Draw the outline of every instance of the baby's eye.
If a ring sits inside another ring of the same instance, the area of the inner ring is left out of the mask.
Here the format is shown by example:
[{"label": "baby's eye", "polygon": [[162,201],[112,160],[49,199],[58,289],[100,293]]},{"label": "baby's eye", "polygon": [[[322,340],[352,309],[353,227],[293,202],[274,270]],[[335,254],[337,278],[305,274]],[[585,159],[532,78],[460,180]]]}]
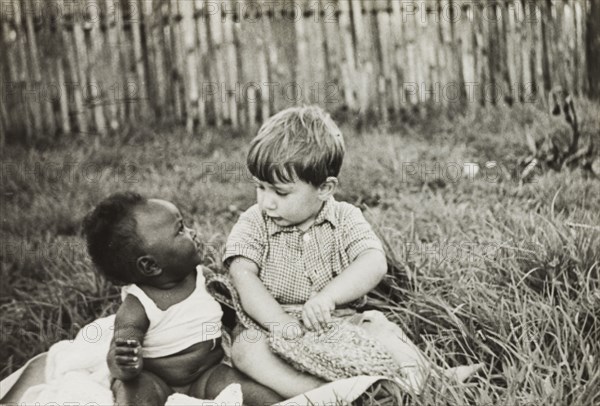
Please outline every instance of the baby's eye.
[{"label": "baby's eye", "polygon": [[284,192],[276,191],[276,194],[279,196],[287,196],[289,193]]}]

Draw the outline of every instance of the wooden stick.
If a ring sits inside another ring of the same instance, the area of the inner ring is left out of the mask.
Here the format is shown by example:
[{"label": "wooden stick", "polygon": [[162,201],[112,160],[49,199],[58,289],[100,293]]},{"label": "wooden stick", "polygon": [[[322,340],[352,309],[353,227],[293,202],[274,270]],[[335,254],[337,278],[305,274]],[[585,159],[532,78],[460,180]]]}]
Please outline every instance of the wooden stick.
[{"label": "wooden stick", "polygon": [[519,50],[522,46],[518,41],[516,17],[517,7],[514,2],[508,2],[504,4],[503,13],[504,11],[503,20],[506,29],[505,36],[507,54],[504,63],[507,67],[508,81],[507,95],[510,95],[512,103],[516,103],[519,102],[519,87],[521,67]]},{"label": "wooden stick", "polygon": [[[71,133],[71,128],[69,114],[68,97],[67,93],[65,76],[64,67],[64,59],[60,57],[55,60],[56,66],[57,83],[59,90],[60,121],[61,129],[63,134],[67,134]],[[63,28],[60,25],[58,28],[59,32],[59,36]]]},{"label": "wooden stick", "polygon": [[379,107],[381,119],[386,123],[389,119],[388,108],[393,107],[392,94],[395,90],[391,88],[392,67],[393,51],[393,45],[390,44],[390,16],[386,11],[376,8],[376,16],[378,35],[380,50],[379,54],[381,70],[380,71],[380,79],[379,95],[380,103]]},{"label": "wooden stick", "polygon": [[337,0],[335,1],[328,1],[324,3],[320,3],[319,20],[323,34],[325,81],[324,92],[322,93],[325,103],[332,109],[336,109],[340,107],[341,101],[341,94],[340,90],[342,85],[341,78],[341,66],[342,62],[341,49],[341,33],[339,23],[339,5]]},{"label": "wooden stick", "polygon": [[225,70],[223,54],[223,38],[220,8],[213,12],[209,12],[209,27],[212,41],[211,54],[211,77],[216,80],[217,92],[213,97],[214,103],[215,123],[217,128],[222,127],[224,119],[229,118],[228,104],[224,100],[222,96],[222,91],[225,84]]},{"label": "wooden stick", "polygon": [[128,2],[115,2],[115,7],[121,8],[116,16],[116,20],[118,24],[117,35],[117,43],[120,55],[121,67],[120,69],[123,80],[123,85],[119,88],[120,97],[122,101],[123,115],[123,120],[132,123],[136,121],[136,102],[138,82],[132,60],[131,30],[131,24],[130,17],[127,17],[128,14],[121,12],[123,6],[129,6]]},{"label": "wooden stick", "polygon": [[[4,59],[0,59],[0,88],[2,92],[2,103],[0,103],[0,147],[4,149],[7,129],[9,127],[8,118],[8,114],[6,110],[6,106],[8,99],[8,93],[4,93],[6,92],[5,86],[13,86],[9,71],[9,78],[5,78],[5,72]],[[9,39],[6,34],[11,32],[8,29],[8,21],[5,21],[4,13],[0,13],[0,46],[7,53],[11,52],[9,43]]]},{"label": "wooden stick", "polygon": [[545,91],[550,91],[552,87],[552,72],[553,63],[551,37],[552,37],[551,20],[551,11],[549,5],[543,1],[540,8],[541,10],[541,31],[542,53],[543,79],[544,87]]},{"label": "wooden stick", "polygon": [[[98,81],[98,77],[95,72],[99,67],[99,62],[102,62],[100,54],[102,45],[100,42],[101,38],[100,32],[100,15],[96,15],[94,21],[85,22],[89,27],[89,34],[91,45],[91,59],[88,55],[90,62],[88,66],[89,72],[89,78],[88,89],[94,89],[90,102],[92,103],[93,113],[96,130],[103,137],[106,133],[106,122],[103,106],[104,102],[102,93],[103,89],[102,83]],[[90,9],[99,10],[97,0],[88,0],[88,6],[92,6]]]},{"label": "wooden stick", "polygon": [[21,9],[25,16],[25,20],[27,40],[27,48],[29,51],[29,80],[26,86],[32,86],[31,93],[35,95],[34,97],[27,97],[27,101],[28,108],[32,115],[33,119],[34,129],[33,138],[36,139],[42,136],[43,127],[43,123],[39,91],[42,85],[38,53],[37,43],[34,30],[31,10],[33,10],[34,4],[31,0],[25,0],[24,4],[28,11]]},{"label": "wooden stick", "polygon": [[140,21],[142,17],[142,11],[137,0],[129,0],[129,5],[131,12],[131,24],[130,26],[132,33],[133,54],[136,77],[136,87],[137,93],[136,95],[139,113],[142,120],[149,117],[148,106],[148,96],[146,74],[144,66],[144,57],[142,51]]},{"label": "wooden stick", "polygon": [[[44,136],[53,138],[57,132],[57,124],[54,110],[53,97],[51,89],[55,87],[57,82],[56,77],[55,65],[54,61],[58,53],[55,48],[57,45],[56,30],[51,30],[50,24],[50,20],[43,18],[35,30],[37,39],[35,40],[40,44],[39,51],[39,55],[41,74],[44,80],[40,83],[41,87],[40,92],[40,100],[44,125]],[[42,3],[35,3],[36,15],[43,15],[41,10],[37,9]]]},{"label": "wooden stick", "polygon": [[[85,84],[80,82],[77,56],[73,37],[74,25],[75,25],[74,16],[70,14],[64,14],[64,27],[60,30],[62,34],[62,42],[64,43],[67,66],[64,77],[69,79],[65,81],[65,98],[70,99],[72,98],[67,94],[72,91],[73,108],[71,109],[72,113],[76,118],[76,125],[79,132],[84,134],[88,132],[88,122],[83,97],[83,93],[82,89]],[[62,0],[59,0],[59,6],[62,6]],[[66,87],[67,82],[71,83],[71,86]]]},{"label": "wooden stick", "polygon": [[160,98],[163,94],[159,94],[159,82],[165,78],[159,78],[158,72],[159,68],[157,65],[157,54],[160,49],[158,38],[159,27],[161,23],[160,16],[159,7],[156,7],[156,13],[154,10],[154,2],[149,0],[139,0],[138,7],[140,8],[141,22],[140,27],[142,35],[145,39],[142,43],[142,53],[146,67],[146,72],[145,76],[146,84],[146,103],[147,113],[156,119],[160,118],[160,114],[163,109],[164,99]]},{"label": "wooden stick", "polygon": [[520,58],[521,62],[520,69],[521,73],[520,74],[519,99],[523,102],[529,102],[529,96],[531,92],[532,80],[532,65],[531,61],[532,49],[532,45],[527,12],[525,5],[525,0],[518,0],[514,2],[516,6],[515,10],[516,16],[520,17],[520,19],[515,19],[515,23],[518,27],[517,42],[517,52],[520,52]]},{"label": "wooden stick", "polygon": [[198,102],[199,96],[198,91],[197,68],[196,63],[197,59],[196,52],[196,37],[194,21],[194,3],[191,1],[183,1],[180,3],[182,16],[181,27],[183,34],[184,60],[186,64],[184,86],[185,91],[186,115],[186,130],[189,134],[193,134],[194,126],[194,121],[198,116]]},{"label": "wooden stick", "polygon": [[264,123],[277,109],[278,98],[276,93],[271,95],[271,88],[266,86],[270,83],[276,82],[281,85],[280,79],[275,72],[277,68],[277,47],[273,35],[273,27],[270,20],[271,17],[265,12],[260,17],[261,22],[260,24],[262,31],[261,36],[260,47],[262,55],[258,57],[260,83],[262,87],[261,120]]},{"label": "wooden stick", "polygon": [[184,49],[182,37],[181,20],[182,16],[179,8],[182,0],[178,0],[174,2],[168,2],[169,8],[169,24],[171,31],[171,46],[172,58],[171,62],[173,75],[172,75],[175,106],[175,115],[178,122],[182,122],[185,112],[186,105],[185,100],[185,85],[184,81],[185,75]]},{"label": "wooden stick", "polygon": [[353,38],[351,22],[351,13],[349,0],[339,0],[340,14],[339,20],[340,30],[340,34],[342,45],[341,77],[345,103],[350,111],[354,111],[358,108],[355,97],[354,79],[355,75],[355,56],[353,42]]},{"label": "wooden stick", "polygon": [[358,106],[360,115],[364,115],[368,107],[368,95],[367,90],[368,86],[367,67],[368,62],[367,59],[368,49],[367,51],[368,44],[365,43],[364,38],[365,33],[364,28],[361,0],[348,0],[350,1],[354,33],[354,38],[356,42],[356,46],[355,50],[356,54],[356,68],[352,79],[356,85],[358,97]]},{"label": "wooden stick", "polygon": [[363,96],[363,102],[360,110],[365,113],[370,110],[379,110],[381,106],[379,104],[379,96],[383,89],[384,83],[379,81],[380,64],[380,59],[377,55],[377,42],[378,42],[376,30],[374,26],[376,20],[373,0],[361,0],[360,4],[357,2],[362,20],[362,31],[361,40],[359,43],[362,47],[362,57],[364,58],[361,64],[362,68],[360,87],[360,92]]},{"label": "wooden stick", "polygon": [[198,50],[197,55],[198,59],[197,70],[198,82],[203,86],[200,90],[201,92],[198,101],[198,115],[200,127],[203,127],[207,125],[207,118],[206,107],[207,109],[206,96],[204,93],[204,86],[207,84],[210,79],[209,62],[209,43],[207,21],[205,5],[205,0],[195,0],[195,11],[197,16],[196,21],[196,26]]},{"label": "wooden stick", "polygon": [[585,71],[584,69],[585,65],[584,61],[585,55],[585,42],[583,33],[584,27],[584,23],[582,17],[582,5],[580,1],[573,2],[573,13],[575,29],[575,48],[574,52],[575,88],[575,95],[580,96],[578,95],[584,94],[585,79]]},{"label": "wooden stick", "polygon": [[88,103],[90,103],[90,96],[89,92],[90,86],[90,80],[88,76],[89,68],[87,50],[85,42],[82,17],[81,15],[76,15],[73,24],[74,54],[76,65],[76,72],[78,79],[78,83],[82,90],[83,104],[83,110],[79,113],[85,117],[86,125],[86,129],[81,131],[85,133],[89,131],[88,125],[90,117],[90,112],[88,109]]},{"label": "wooden stick", "polygon": [[403,81],[403,60],[404,56],[403,41],[403,24],[401,10],[401,2],[395,1],[390,2],[392,9],[392,13],[390,17],[390,25],[392,41],[391,44],[393,51],[391,58],[392,71],[391,74],[391,85],[392,101],[394,112],[399,113],[401,105],[400,100],[400,85]]},{"label": "wooden stick", "polygon": [[105,47],[108,61],[106,68],[112,74],[107,84],[108,98],[108,109],[107,113],[109,125],[112,130],[117,130],[125,119],[124,109],[122,97],[122,87],[123,67],[121,66],[120,53],[118,20],[123,18],[122,14],[118,12],[116,4],[109,0],[102,0],[102,7],[106,16]]},{"label": "wooden stick", "polygon": [[237,62],[235,45],[234,40],[233,26],[235,17],[233,13],[238,0],[229,0],[221,3],[221,7],[227,7],[228,13],[222,17],[223,41],[223,55],[225,64],[226,72],[224,84],[226,92],[226,99],[227,109],[232,126],[235,130],[239,127],[238,108],[237,102],[239,89],[239,83],[237,83]]}]

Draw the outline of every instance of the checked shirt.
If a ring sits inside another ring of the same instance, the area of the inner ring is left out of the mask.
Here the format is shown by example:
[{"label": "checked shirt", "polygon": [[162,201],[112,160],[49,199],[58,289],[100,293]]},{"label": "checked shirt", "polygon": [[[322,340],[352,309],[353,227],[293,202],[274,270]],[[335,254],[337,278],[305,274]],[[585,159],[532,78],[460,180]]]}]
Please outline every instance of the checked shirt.
[{"label": "checked shirt", "polygon": [[334,277],[338,275],[364,251],[371,249],[383,250],[381,242],[358,208],[346,202],[338,202],[331,198],[323,205],[312,226],[304,232],[294,226],[279,226],[260,211],[256,203],[242,214],[229,235],[223,260],[226,266],[239,255],[256,263],[259,269],[259,278],[274,298],[281,304],[303,304],[315,293],[323,289]]}]

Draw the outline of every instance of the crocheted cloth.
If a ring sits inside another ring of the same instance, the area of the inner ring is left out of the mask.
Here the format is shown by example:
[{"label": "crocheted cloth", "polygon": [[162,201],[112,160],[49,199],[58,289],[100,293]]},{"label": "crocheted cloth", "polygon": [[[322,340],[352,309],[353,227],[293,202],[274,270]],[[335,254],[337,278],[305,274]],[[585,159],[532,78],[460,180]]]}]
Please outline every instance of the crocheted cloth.
[{"label": "crocheted cloth", "polygon": [[[206,277],[207,289],[218,301],[235,310],[239,322],[246,328],[254,328],[262,331],[268,335],[271,350],[299,370],[304,371],[328,381],[333,381],[359,375],[381,375],[393,378],[403,378],[404,376],[400,368],[379,342],[373,339],[359,326],[350,322],[348,318],[340,317],[348,313],[348,309],[334,312],[332,327],[323,331],[306,331],[302,337],[291,340],[278,335],[271,334],[259,325],[243,311],[239,297],[228,275],[214,274]],[[301,308],[285,309],[294,317],[301,319]]]}]

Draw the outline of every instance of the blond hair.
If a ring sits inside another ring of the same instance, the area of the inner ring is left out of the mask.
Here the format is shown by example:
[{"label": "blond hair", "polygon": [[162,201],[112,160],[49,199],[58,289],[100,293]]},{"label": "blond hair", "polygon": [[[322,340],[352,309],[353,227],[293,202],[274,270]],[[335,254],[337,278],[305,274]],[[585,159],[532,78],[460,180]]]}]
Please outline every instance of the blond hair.
[{"label": "blond hair", "polygon": [[286,183],[293,182],[296,178],[316,186],[320,185],[330,176],[337,177],[340,171],[345,151],[344,142],[341,132],[328,113],[318,106],[290,107],[269,118],[260,128],[257,135],[251,142],[247,158],[247,163],[250,173],[260,180],[272,183]]}]

